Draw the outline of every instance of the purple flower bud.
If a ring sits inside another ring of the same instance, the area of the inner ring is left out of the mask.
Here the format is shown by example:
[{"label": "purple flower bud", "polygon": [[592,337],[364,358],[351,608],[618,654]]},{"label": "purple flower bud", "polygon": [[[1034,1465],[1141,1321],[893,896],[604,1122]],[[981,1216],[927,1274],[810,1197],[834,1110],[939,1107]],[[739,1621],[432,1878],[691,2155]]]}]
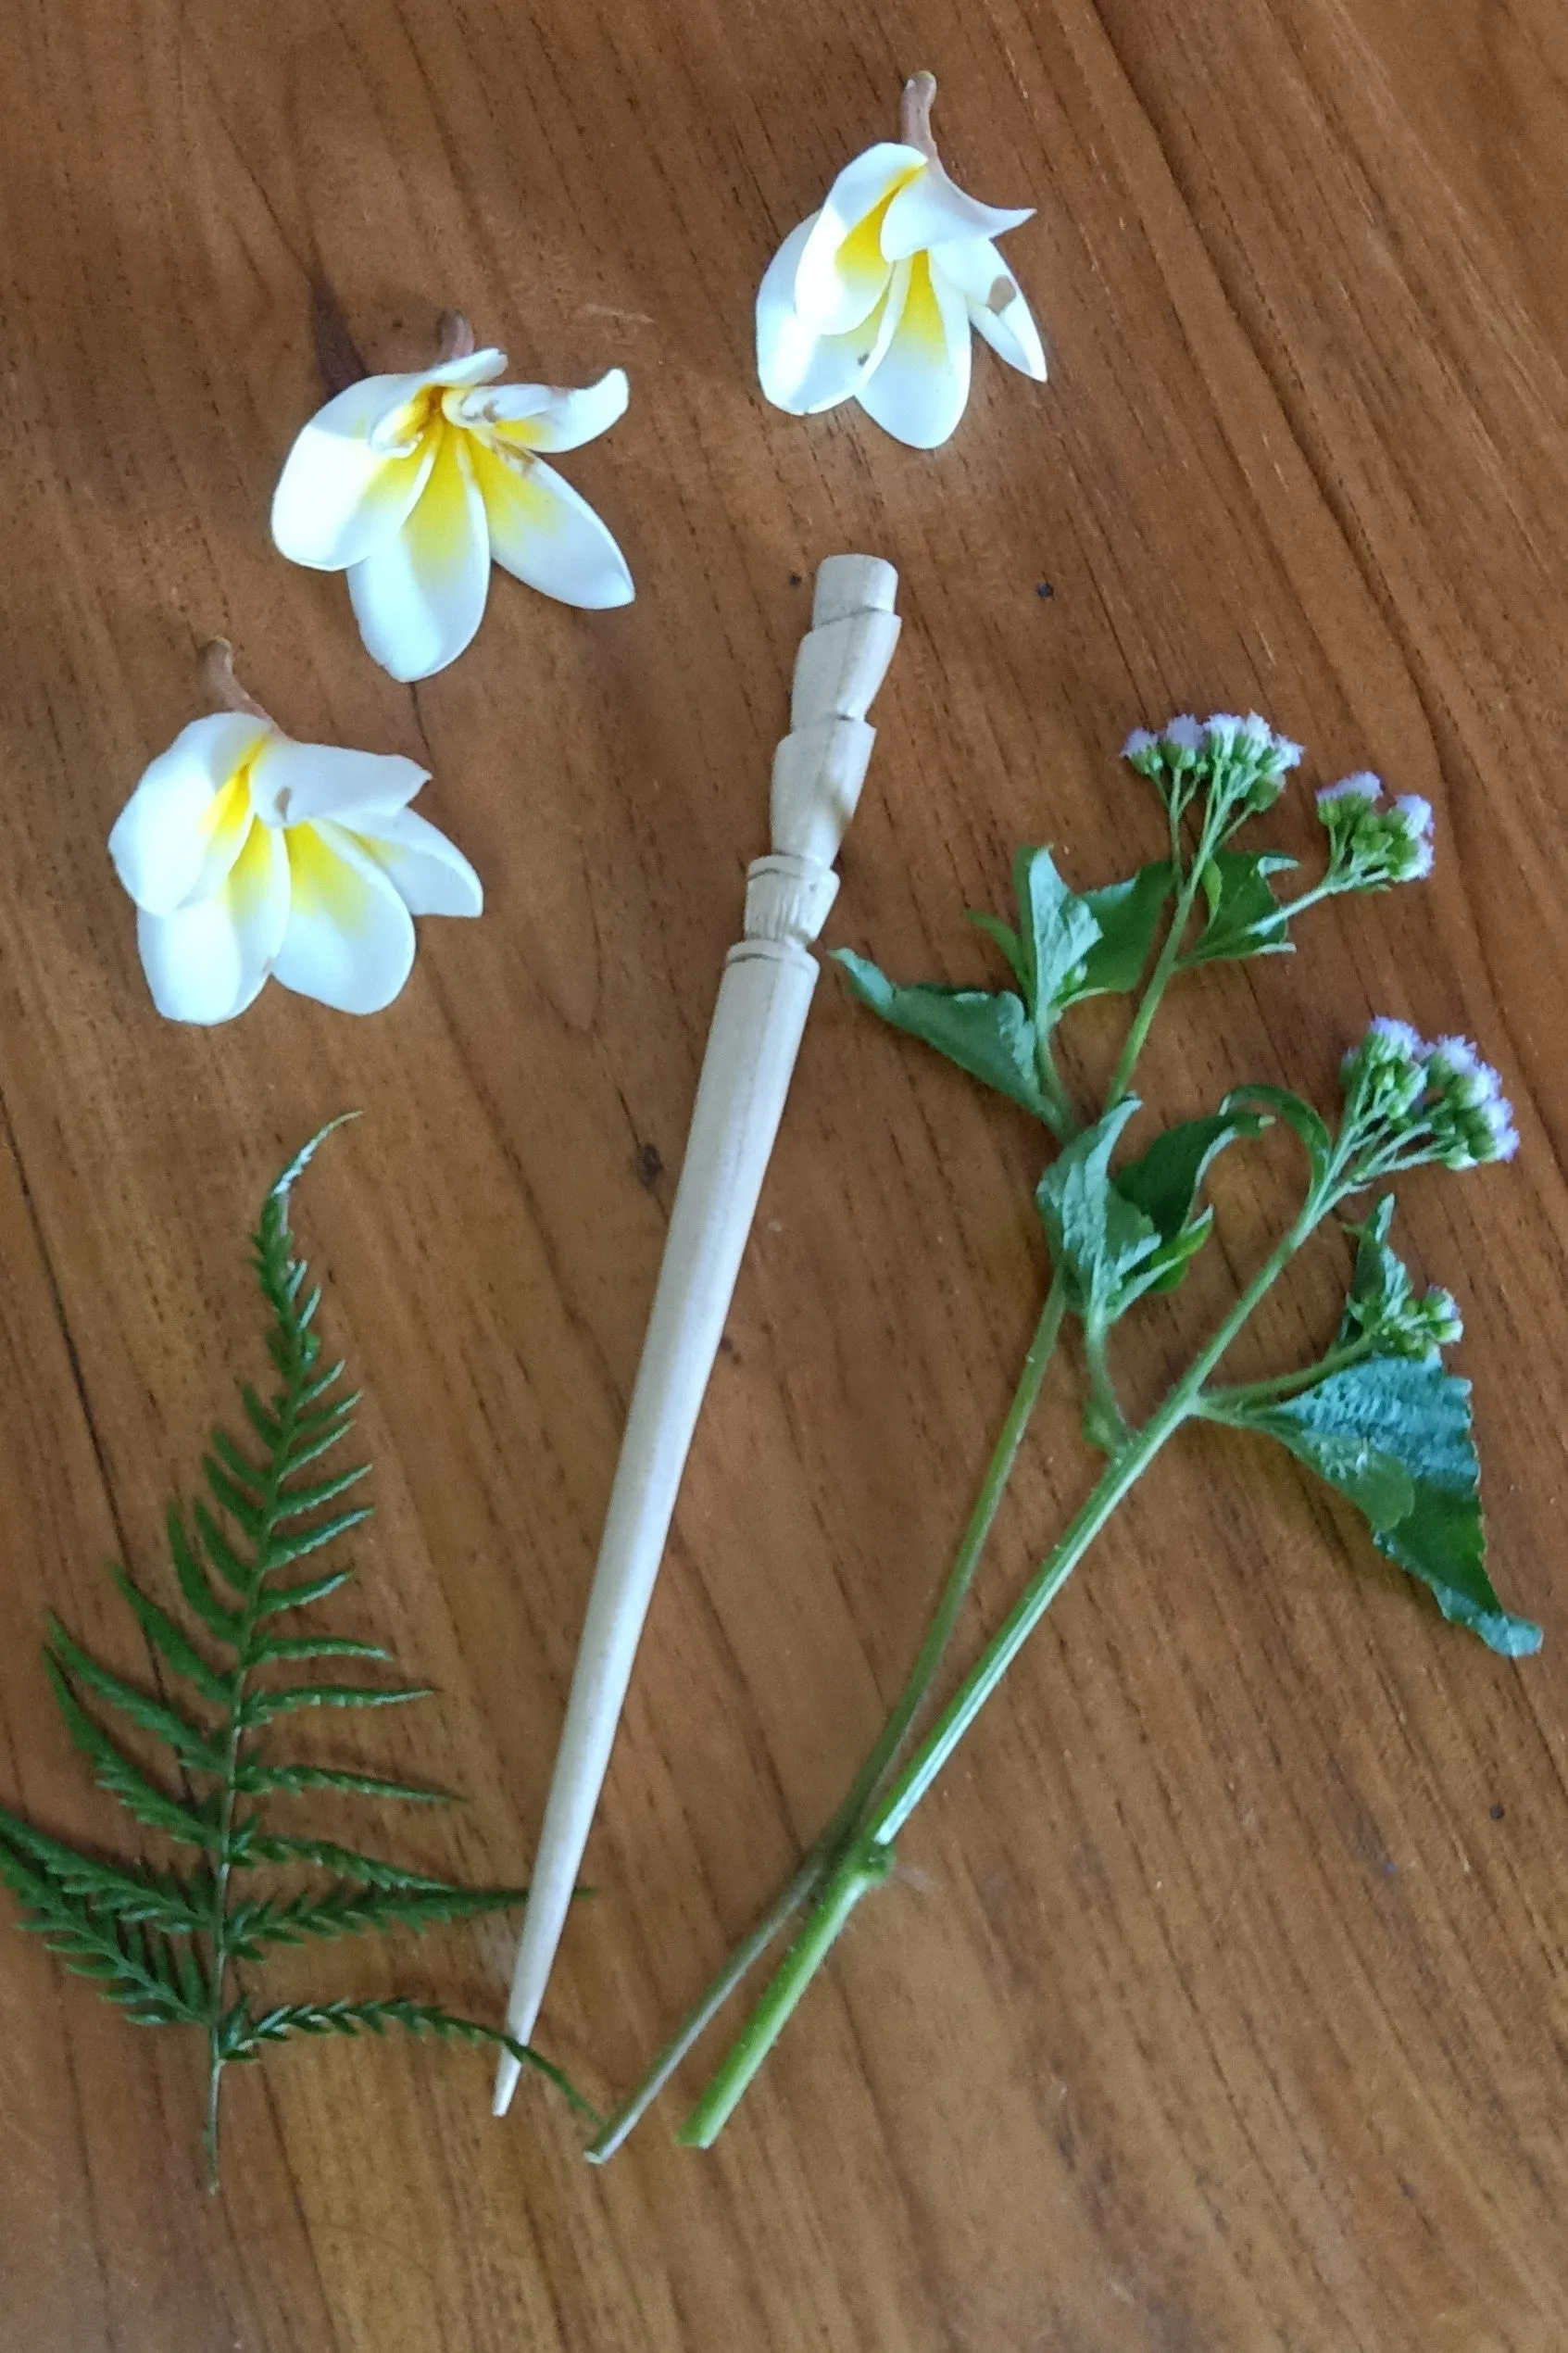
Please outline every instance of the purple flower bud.
[{"label": "purple flower bud", "polygon": [[1294,770],[1303,758],[1304,747],[1281,735],[1275,734],[1273,738],[1272,748],[1268,755],[1268,764],[1273,772],[1281,775]]},{"label": "purple flower bud", "polygon": [[1234,748],[1238,737],[1243,733],[1244,723],[1237,715],[1219,713],[1210,716],[1204,724],[1205,748],[1223,753],[1229,753]]},{"label": "purple flower bud", "polygon": [[1473,1044],[1461,1037],[1451,1036],[1440,1038],[1430,1051],[1429,1071],[1434,1082],[1446,1088],[1463,1107],[1474,1108],[1501,1100],[1501,1083],[1498,1073],[1483,1060]]},{"label": "purple flower bud", "polygon": [[1511,1107],[1505,1100],[1499,1097],[1481,1106],[1479,1114],[1489,1146],[1486,1157],[1499,1161],[1512,1161],[1519,1151],[1520,1139]]},{"label": "purple flower bud", "polygon": [[1196,756],[1204,747],[1204,729],[1192,715],[1182,714],[1173,718],[1163,731],[1164,743],[1177,751]]},{"label": "purple flower bud", "polygon": [[1430,802],[1421,796],[1406,795],[1398,797],[1392,804],[1393,810],[1404,822],[1413,838],[1430,838],[1434,824],[1434,813]]},{"label": "purple flower bud", "polygon": [[1380,799],[1382,788],[1380,779],[1370,772],[1357,772],[1328,786],[1323,788],[1315,795],[1316,804],[1320,812],[1344,801],[1360,801],[1369,808]]},{"label": "purple flower bud", "polygon": [[1374,1016],[1369,1024],[1365,1045],[1377,1052],[1379,1059],[1406,1058],[1418,1062],[1426,1060],[1429,1050],[1416,1030],[1408,1023],[1395,1017]]},{"label": "purple flower bud", "polygon": [[1456,1345],[1463,1337],[1462,1316],[1458,1303],[1451,1292],[1441,1287],[1431,1287],[1420,1302],[1423,1320],[1435,1345],[1441,1348]]},{"label": "purple flower bud", "polygon": [[1123,748],[1123,758],[1135,765],[1141,765],[1158,752],[1158,739],[1148,729],[1138,727],[1130,732]]}]

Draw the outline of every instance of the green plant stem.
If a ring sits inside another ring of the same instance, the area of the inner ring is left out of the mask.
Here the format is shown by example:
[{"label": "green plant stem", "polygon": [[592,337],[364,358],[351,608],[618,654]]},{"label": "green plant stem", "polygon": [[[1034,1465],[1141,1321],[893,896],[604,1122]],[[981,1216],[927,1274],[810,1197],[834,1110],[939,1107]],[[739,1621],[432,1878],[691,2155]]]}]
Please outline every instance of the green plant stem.
[{"label": "green plant stem", "polygon": [[1229,1387],[1208,1392],[1198,1408],[1206,1418],[1224,1420],[1286,1401],[1376,1353],[1376,1342],[1364,1338],[1330,1350],[1315,1365],[1251,1383]]},{"label": "green plant stem", "polygon": [[677,2137],[683,2145],[709,2147],[746,2089],[861,1895],[891,1869],[893,1840],[929,1789],[1095,1538],[1175,1431],[1200,1410],[1203,1385],[1275,1280],[1327,1211],[1328,1191],[1315,1185],[1300,1214],[1238,1298],[1232,1310],[1148,1423],[1113,1456],[1098,1484],[922,1742],[879,1799],[868,1822],[826,1877],[806,1925]]},{"label": "green plant stem", "polygon": [[1067,1309],[1066,1288],[1059,1277],[1051,1285],[990,1462],[922,1645],[897,1702],[845,1799],[784,1889],[738,1947],[586,2153],[591,2162],[602,2163],[613,2155],[714,2018],[788,1921],[837,1864],[901,1747],[937,1674],[970,1589],[1049,1365]]},{"label": "green plant stem", "polygon": [[[1155,964],[1139,1002],[1112,1076],[1104,1108],[1109,1113],[1127,1095],[1135,1069],[1165,993],[1177,970],[1182,945],[1205,868],[1215,845],[1216,824],[1211,813],[1206,816],[1191,866],[1180,882],[1174,909]],[[1173,863],[1181,876],[1180,821],[1173,814],[1171,825]]]},{"label": "green plant stem", "polygon": [[209,2192],[216,2195],[220,2187],[219,2157],[220,2095],[224,2061],[220,2034],[230,1959],[228,1947],[229,1890],[233,1865],[234,1820],[238,1799],[237,1779],[244,1734],[244,1705],[250,1661],[280,1510],[281,1491],[297,1427],[297,1401],[294,1380],[289,1379],[275,1406],[281,1436],[273,1449],[255,1544],[256,1571],[245,1598],[231,1692],[210,1932],[210,1992],[208,2020],[208,2089],[204,2139]]}]

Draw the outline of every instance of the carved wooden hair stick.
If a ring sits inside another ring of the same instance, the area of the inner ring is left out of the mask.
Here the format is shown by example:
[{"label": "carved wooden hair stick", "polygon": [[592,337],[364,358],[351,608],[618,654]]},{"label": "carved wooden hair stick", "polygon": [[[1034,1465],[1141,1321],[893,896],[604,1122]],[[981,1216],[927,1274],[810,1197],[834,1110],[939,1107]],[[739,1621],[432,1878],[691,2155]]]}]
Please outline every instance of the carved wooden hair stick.
[{"label": "carved wooden hair stick", "polygon": [[[709,1035],[684,1159],[604,1531],[540,1840],[508,2010],[508,2031],[526,2042],[541,2005],[606,1771],[692,1437],[717,1351],[798,1051],[820,966],[807,948],[819,935],[839,887],[832,866],[862,787],[875,733],[864,715],[884,676],[899,635],[894,567],[875,558],[848,555],[826,559],[817,574],[812,625],[797,656],[789,733],[777,748],[771,782],[771,852],[749,866],[743,939],[729,951]],[[508,2055],[496,2076],[495,2113],[506,2113],[520,2070]]]}]

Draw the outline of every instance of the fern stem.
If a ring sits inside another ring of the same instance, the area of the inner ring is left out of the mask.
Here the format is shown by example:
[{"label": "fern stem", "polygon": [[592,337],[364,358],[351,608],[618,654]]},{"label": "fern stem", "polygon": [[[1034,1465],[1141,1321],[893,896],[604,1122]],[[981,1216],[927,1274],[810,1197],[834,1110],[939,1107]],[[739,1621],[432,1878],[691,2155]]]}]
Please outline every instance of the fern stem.
[{"label": "fern stem", "polygon": [[[231,1967],[229,1892],[234,1863],[234,1831],[244,1737],[246,1686],[280,1513],[281,1491],[290,1467],[290,1454],[316,1349],[290,1298],[285,1277],[271,1302],[288,1352],[282,1387],[276,1401],[277,1434],[271,1451],[254,1545],[254,1568],[245,1598],[235,1645],[236,1662],[231,1680],[210,1936],[210,1999],[208,2016],[208,2091],[205,2142],[209,2193],[220,2189],[219,2151],[220,2086],[226,2060],[222,2039],[228,1974]],[[282,1225],[282,1238],[289,1233],[285,1211]]]}]

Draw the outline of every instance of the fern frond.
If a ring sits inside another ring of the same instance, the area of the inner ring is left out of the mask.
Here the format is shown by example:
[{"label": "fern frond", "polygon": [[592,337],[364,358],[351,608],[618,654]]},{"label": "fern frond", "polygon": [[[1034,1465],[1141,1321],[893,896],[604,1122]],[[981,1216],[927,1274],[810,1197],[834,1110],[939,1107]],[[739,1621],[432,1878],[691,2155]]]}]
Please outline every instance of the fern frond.
[{"label": "fern frond", "polygon": [[220,1509],[227,1513],[253,1546],[262,1544],[266,1539],[270,1516],[265,1496],[255,1498],[230,1474],[215,1454],[209,1453],[203,1458],[203,1470],[210,1491]]},{"label": "fern frond", "polygon": [[247,1829],[245,1837],[245,1859],[286,1866],[304,1865],[320,1868],[361,1885],[383,1888],[440,1891],[447,1882],[325,1840],[288,1836]]},{"label": "fern frond", "polygon": [[351,1569],[344,1568],[283,1588],[269,1586],[257,1614],[259,1618],[270,1618],[294,1609],[305,1608],[329,1596],[349,1581],[353,1573]]},{"label": "fern frond", "polygon": [[0,1806],[0,1843],[21,1863],[52,1881],[64,1895],[84,1899],[99,1910],[128,1922],[146,1922],[174,1935],[207,1929],[211,1920],[212,1881],[205,1865],[197,1865],[186,1879],[137,1865],[118,1865],[83,1853],[48,1836],[6,1808]]},{"label": "fern frond", "polygon": [[[272,1949],[370,1932],[426,1930],[519,1906],[523,1888],[465,1888],[321,1839],[279,1835],[267,1823],[268,1799],[316,1792],[425,1805],[450,1803],[448,1792],[345,1768],[266,1757],[258,1739],[276,1719],[325,1708],[372,1710],[429,1696],[425,1687],[264,1680],[264,1669],[333,1657],[390,1666],[381,1645],[344,1635],[276,1632],[278,1618],[321,1603],[349,1580],[349,1567],[320,1568],[283,1584],[279,1573],[320,1554],[370,1516],[368,1507],[342,1503],[370,1466],[309,1471],[350,1434],[358,1392],[339,1393],[344,1364],[325,1365],[314,1321],[322,1295],[295,1253],[288,1218],[289,1191],[322,1139],[316,1138],[269,1192],[251,1239],[253,1269],[270,1318],[266,1343],[279,1380],[270,1398],[241,1386],[246,1442],[214,1427],[201,1462],[206,1493],[168,1512],[169,1554],[190,1626],[119,1567],[111,1573],[154,1657],[196,1696],[197,1713],[107,1668],[54,1620],[44,1663],[69,1732],[102,1786],[144,1826],[199,1852],[186,1871],[85,1855],[0,1807],[0,1880],[16,1894],[25,1925],[141,2024],[197,2026],[207,2038],[207,2177],[215,2189],[221,2071],[294,2033],[382,2033],[391,2024],[415,2033],[504,2047],[554,2082],[582,2116],[599,2120],[558,2070],[501,2032],[411,2001],[302,2003],[260,2013],[232,1998],[233,1965],[261,1961]],[[122,1748],[85,1701],[115,1709],[210,1789],[199,1798],[175,1793]],[[326,1871],[329,1881],[300,1892],[240,1892],[241,1876],[268,1866]]]},{"label": "fern frond", "polygon": [[259,1960],[266,1947],[402,1927],[418,1931],[520,1906],[528,1898],[526,1888],[477,1889],[433,1883],[419,1887],[369,1888],[361,1884],[339,1884],[317,1894],[265,1899],[235,1908],[229,1931],[238,1957]]},{"label": "fern frond", "polygon": [[283,1567],[321,1550],[372,1516],[370,1506],[361,1506],[335,1516],[312,1528],[287,1538],[273,1537],[268,1551],[269,1567]]},{"label": "fern frond", "polygon": [[23,1925],[41,1935],[71,1971],[97,1982],[106,1996],[126,2009],[134,2022],[143,2024],[207,2023],[208,1986],[202,1961],[187,1941],[179,1948],[155,1928],[122,1917],[68,1889],[21,1854],[7,1839],[0,1838],[0,1876],[23,1906]]},{"label": "fern frond", "polygon": [[381,2036],[390,2024],[414,2034],[507,2049],[521,2064],[535,2070],[555,2084],[576,2114],[590,2124],[599,2124],[596,2113],[563,2073],[532,2047],[498,2029],[454,2015],[436,2006],[399,1999],[285,2006],[236,2024],[236,2032],[245,2052],[294,2033],[354,2035],[368,2032]]},{"label": "fern frond", "polygon": [[258,1637],[248,1655],[253,1667],[325,1657],[353,1658],[376,1663],[389,1663],[391,1655],[381,1645],[354,1638],[331,1636],[283,1637],[268,1635]]},{"label": "fern frond", "polygon": [[302,1417],[303,1437],[288,1451],[287,1465],[291,1476],[306,1468],[321,1457],[352,1431],[354,1423],[352,1408],[360,1401],[357,1391],[342,1403],[324,1408],[320,1415]]},{"label": "fern frond", "polygon": [[333,1501],[367,1476],[371,1466],[366,1463],[307,1488],[284,1487],[278,1497],[278,1519],[291,1519],[305,1516]]},{"label": "fern frond", "polygon": [[265,1498],[273,1452],[272,1444],[269,1443],[269,1460],[267,1465],[257,1465],[221,1426],[216,1426],[210,1433],[209,1445],[230,1475],[258,1502]]},{"label": "fern frond", "polygon": [[59,1667],[168,1746],[185,1764],[204,1773],[221,1773],[226,1760],[210,1735],[173,1708],[114,1674],[82,1648],[56,1619],[49,1618],[52,1652]]},{"label": "fern frond", "polygon": [[291,1763],[274,1764],[247,1759],[237,1768],[234,1785],[245,1794],[296,1793],[312,1790],[333,1790],[341,1793],[404,1802],[444,1805],[455,1802],[453,1793],[434,1788],[399,1782],[345,1769]]},{"label": "fern frond", "polygon": [[213,1705],[227,1707],[231,1697],[232,1680],[214,1668],[174,1618],[142,1591],[118,1565],[110,1569],[115,1582],[133,1612],[148,1642],[172,1669]]},{"label": "fern frond", "polygon": [[56,1657],[46,1648],[44,1661],[61,1712],[75,1746],[88,1758],[99,1785],[119,1800],[139,1821],[181,1842],[216,1852],[221,1843],[218,1825],[207,1809],[175,1798],[151,1780],[100,1728],[82,1705]]},{"label": "fern frond", "polygon": [[236,1553],[226,1533],[199,1497],[192,1505],[192,1515],[207,1558],[212,1568],[245,1601],[250,1600],[257,1573],[257,1564],[254,1561],[246,1562]]},{"label": "fern frond", "polygon": [[181,1591],[190,1609],[214,1637],[229,1649],[238,1651],[244,1627],[242,1615],[224,1604],[214,1591],[185,1529],[178,1505],[171,1504],[166,1519],[168,1541]]},{"label": "fern frond", "polygon": [[399,1687],[370,1689],[323,1683],[255,1692],[242,1704],[241,1721],[248,1729],[259,1729],[282,1715],[314,1707],[372,1708],[406,1704],[433,1695],[433,1687]]}]

